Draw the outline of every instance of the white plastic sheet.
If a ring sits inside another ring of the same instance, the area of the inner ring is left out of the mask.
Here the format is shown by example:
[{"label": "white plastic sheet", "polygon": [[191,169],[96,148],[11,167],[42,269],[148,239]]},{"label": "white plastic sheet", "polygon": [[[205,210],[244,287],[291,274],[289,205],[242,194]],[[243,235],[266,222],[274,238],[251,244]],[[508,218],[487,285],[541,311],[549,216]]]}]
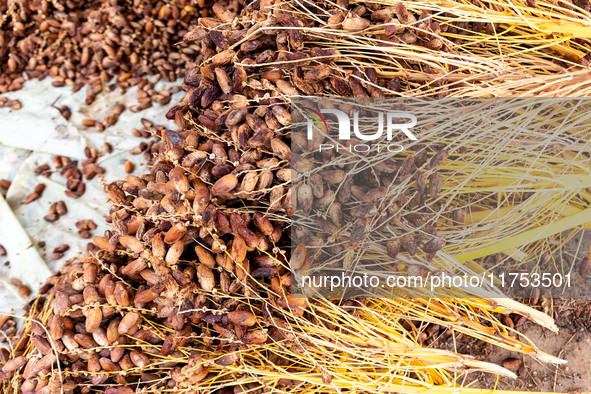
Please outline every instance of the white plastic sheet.
[{"label": "white plastic sheet", "polygon": [[[51,79],[47,78],[42,81],[28,81],[22,90],[8,93],[8,98],[20,100],[23,106],[20,110],[15,111],[8,108],[0,108],[0,144],[7,146],[33,151],[49,153],[84,160],[84,147],[88,146],[100,149],[101,145],[106,141],[119,150],[128,150],[138,145],[142,139],[133,137],[129,131],[133,128],[141,128],[141,118],[146,118],[161,124],[168,122],[164,115],[170,105],[162,106],[156,104],[146,110],[135,113],[127,110],[120,116],[118,123],[99,133],[95,128],[82,126],[82,119],[91,119],[101,121],[113,112],[113,108],[120,103],[129,107],[137,104],[137,88],[128,88],[124,95],[117,89],[111,92],[99,94],[90,106],[85,105],[87,90],[83,89],[73,94],[69,86],[58,88],[51,86]],[[55,101],[55,107],[66,105],[70,108],[72,115],[68,122],[64,119],[56,108],[51,106]],[[170,87],[172,83],[158,82],[154,90],[161,90]],[[173,94],[171,102],[177,102],[184,96],[184,92]]]},{"label": "white plastic sheet", "polygon": [[[86,159],[83,151],[86,146],[100,150],[105,141],[113,147],[113,153],[101,155],[98,164],[107,170],[104,176],[106,183],[125,178],[124,162],[128,160],[135,164],[133,174],[138,175],[146,172],[143,155],[133,155],[128,152],[146,139],[134,137],[129,130],[142,127],[141,118],[146,118],[157,124],[172,126],[164,116],[169,106],[156,105],[137,114],[127,110],[120,115],[118,123],[102,132],[82,126],[82,120],[88,118],[101,121],[112,112],[117,104],[122,103],[127,107],[137,104],[137,88],[130,88],[123,96],[118,90],[105,94],[100,94],[90,106],[85,105],[86,89],[72,94],[70,87],[52,88],[50,78],[43,81],[28,81],[22,90],[5,94],[11,99],[19,99],[23,105],[23,109],[15,111],[8,108],[0,108],[0,178],[13,181],[5,199],[0,199],[0,244],[6,248],[8,255],[0,258],[0,312],[7,312],[23,304],[9,278],[17,278],[35,292],[51,273],[57,271],[66,260],[86,253],[86,245],[93,239],[83,239],[78,234],[77,221],[92,219],[99,227],[91,231],[92,235],[101,235],[109,227],[105,220],[109,207],[100,177],[86,182],[86,191],[80,198],[72,199],[65,195],[66,181],[52,165],[53,156],[58,155],[81,161]],[[52,224],[43,220],[51,204],[61,200],[67,204],[68,212]],[[41,198],[27,205],[21,203],[39,182],[47,185]],[[49,257],[55,246],[66,243],[71,247],[61,259],[52,261]],[[72,112],[71,118],[66,122],[57,109],[50,106],[55,102],[56,108],[66,104]],[[51,166],[51,175],[35,174],[34,169],[45,162]],[[160,82],[156,86],[156,90],[165,89],[173,84]],[[179,101],[185,92],[180,92],[172,96],[172,102]],[[45,247],[39,247],[41,240],[45,243]]]}]

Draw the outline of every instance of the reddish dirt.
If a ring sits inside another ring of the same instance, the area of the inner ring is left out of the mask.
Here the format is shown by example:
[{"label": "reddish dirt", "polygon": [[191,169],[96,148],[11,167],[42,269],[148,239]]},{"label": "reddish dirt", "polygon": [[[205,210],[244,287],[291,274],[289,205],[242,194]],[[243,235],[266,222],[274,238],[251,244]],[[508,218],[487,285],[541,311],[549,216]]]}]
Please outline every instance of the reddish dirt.
[{"label": "reddish dirt", "polygon": [[[461,335],[437,340],[433,346],[471,355],[480,360],[502,365],[505,359],[514,358],[521,360],[521,365],[510,370],[517,375],[517,379],[500,378],[495,375],[477,372],[467,374],[463,383],[468,386],[490,389],[541,392],[561,392],[578,393],[591,392],[591,323],[586,300],[563,302],[555,299],[554,314],[560,332],[555,333],[530,322],[518,326],[517,330],[522,333],[534,343],[538,349],[567,361],[565,365],[558,366],[550,364],[545,364],[532,357],[509,351],[473,338]],[[575,312],[582,308],[583,312],[577,317]]]}]

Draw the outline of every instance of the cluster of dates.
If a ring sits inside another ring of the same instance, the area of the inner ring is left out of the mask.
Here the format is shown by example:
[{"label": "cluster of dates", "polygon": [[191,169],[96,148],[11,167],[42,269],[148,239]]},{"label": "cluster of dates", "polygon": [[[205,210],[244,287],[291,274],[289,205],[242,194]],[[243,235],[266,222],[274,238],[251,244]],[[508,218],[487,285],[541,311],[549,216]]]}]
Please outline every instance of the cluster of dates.
[{"label": "cluster of dates", "polygon": [[[323,238],[300,226],[292,232],[291,217],[297,212],[312,216],[321,233],[330,234],[351,217],[357,220],[349,234],[352,248],[364,242],[369,217],[383,215],[378,205],[388,200],[385,218],[396,226],[403,222],[432,233],[432,239],[410,234],[387,243],[388,255],[395,257],[402,249],[413,255],[419,248],[431,255],[444,246],[433,228],[418,215],[403,218],[403,208],[410,210],[441,191],[442,178],[436,171],[426,178],[425,170],[436,168],[447,156],[447,151],[431,152],[423,148],[403,161],[392,161],[373,179],[365,173],[348,175],[346,166],[314,170],[315,157],[300,143],[298,153],[292,152],[291,117],[289,97],[325,93],[345,96],[381,98],[400,88],[400,79],[382,80],[371,67],[347,74],[332,71],[332,65],[340,60],[339,50],[306,46],[307,36],[299,29],[311,24],[291,12],[302,4],[272,6],[263,0],[245,7],[240,16],[219,4],[213,5],[214,18],[200,18],[200,25],[183,36],[186,43],[200,43],[196,60],[184,75],[185,97],[168,111],[167,118],[173,120],[178,129],[157,129],[157,143],[151,143],[150,174],[131,176],[105,186],[112,206],[107,221],[113,228],[92,239],[100,250],[68,262],[40,291],[45,300],[30,306],[29,314],[36,320],[14,338],[17,345],[2,369],[2,379],[10,379],[23,393],[51,393],[59,386],[66,392],[89,392],[100,384],[107,394],[129,393],[147,387],[194,389],[221,372],[223,367],[239,363],[245,353],[271,342],[292,343],[296,338],[289,319],[305,315],[309,300],[291,296],[292,274],[289,268],[299,269],[313,255],[305,250]],[[403,8],[367,9],[339,2],[344,11],[329,10],[346,31],[368,12],[380,13],[369,20],[391,20],[407,13]],[[403,192],[395,198],[386,191],[387,184],[410,178],[411,200]],[[294,354],[303,351],[293,343]],[[291,256],[292,241],[298,246]],[[291,187],[294,174],[299,181]]]}]

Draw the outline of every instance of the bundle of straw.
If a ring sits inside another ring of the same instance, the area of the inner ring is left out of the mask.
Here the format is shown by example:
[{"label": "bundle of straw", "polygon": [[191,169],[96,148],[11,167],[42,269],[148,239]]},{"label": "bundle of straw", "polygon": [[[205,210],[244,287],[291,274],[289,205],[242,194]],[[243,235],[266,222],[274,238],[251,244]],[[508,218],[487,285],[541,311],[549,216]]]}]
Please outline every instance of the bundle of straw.
[{"label": "bundle of straw", "polygon": [[[586,73],[577,62],[584,63],[587,13],[580,4],[570,9],[550,3],[485,3],[476,5],[457,2],[365,3],[295,1],[291,4],[262,1],[247,6],[239,17],[220,6],[214,7],[216,18],[201,18],[201,27],[186,34],[185,42],[200,42],[201,53],[185,76],[186,97],[166,114],[179,128],[162,132],[150,173],[108,185],[113,231],[95,239],[102,252],[73,261],[45,287],[47,297],[37,299],[3,369],[4,392],[89,392],[92,388],[109,393],[217,390],[239,392],[326,392],[346,389],[368,392],[456,392],[463,381],[456,374],[476,370],[513,377],[509,370],[462,355],[420,345],[427,323],[465,334],[550,362],[563,362],[544,353],[499,320],[499,314],[518,313],[550,329],[557,329],[548,316],[511,300],[479,298],[328,300],[307,301],[291,297],[287,246],[291,198],[290,151],[287,135],[291,122],[288,97],[295,95],[350,95],[358,97],[405,95],[561,95],[586,86]],[[565,142],[547,146],[550,130],[514,135],[508,130],[487,129],[481,134],[446,134],[441,142],[453,142],[462,159],[452,155],[436,168],[443,175],[443,189],[429,203],[447,243],[434,259],[438,264],[460,269],[459,262],[490,255],[506,237],[516,240],[501,250],[513,255],[517,248],[587,222],[588,165],[580,152],[587,150],[588,132],[576,126]],[[400,182],[384,198],[415,193],[415,182]],[[424,256],[409,257],[403,253],[401,257],[423,264]],[[565,107],[554,121],[558,123],[569,116]],[[385,250],[375,249],[375,259],[388,256]],[[538,253],[540,243],[521,253]],[[423,148],[417,145],[409,151],[418,156]],[[441,137],[433,131],[424,141]],[[466,267],[476,273],[481,268],[474,264]],[[424,322],[408,327],[402,321]],[[531,235],[542,224],[544,231]],[[504,143],[513,151],[500,150]],[[527,141],[528,151],[519,148]]]}]

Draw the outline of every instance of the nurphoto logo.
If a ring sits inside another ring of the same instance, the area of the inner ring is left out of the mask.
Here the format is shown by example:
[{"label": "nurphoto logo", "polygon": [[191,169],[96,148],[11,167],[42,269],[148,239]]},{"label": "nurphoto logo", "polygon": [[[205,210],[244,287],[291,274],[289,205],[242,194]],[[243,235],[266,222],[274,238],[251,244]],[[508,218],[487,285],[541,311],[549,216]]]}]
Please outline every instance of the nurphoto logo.
[{"label": "nurphoto logo", "polygon": [[[322,114],[331,114],[336,116],[339,126],[339,140],[351,140],[351,121],[349,116],[345,112],[335,109],[322,109],[318,112],[310,108],[305,108],[308,116],[307,123],[307,136],[308,140],[313,140],[313,125],[315,121],[320,129],[328,132],[328,125]],[[410,140],[418,140],[409,129],[415,126],[417,122],[417,118],[412,114],[407,112],[388,112],[385,117],[386,119],[386,136],[388,141],[393,140],[394,131],[402,131]],[[376,133],[369,135],[364,134],[360,131],[359,124],[359,111],[355,110],[353,114],[353,130],[356,137],[364,141],[373,141],[380,138],[383,134],[384,126],[384,112],[378,112],[378,127]],[[397,122],[401,119],[410,119],[410,123],[394,123],[395,118]]]}]

